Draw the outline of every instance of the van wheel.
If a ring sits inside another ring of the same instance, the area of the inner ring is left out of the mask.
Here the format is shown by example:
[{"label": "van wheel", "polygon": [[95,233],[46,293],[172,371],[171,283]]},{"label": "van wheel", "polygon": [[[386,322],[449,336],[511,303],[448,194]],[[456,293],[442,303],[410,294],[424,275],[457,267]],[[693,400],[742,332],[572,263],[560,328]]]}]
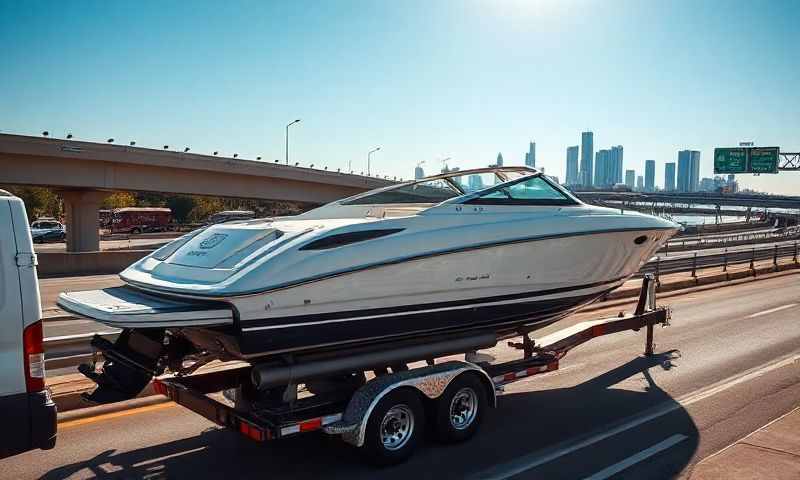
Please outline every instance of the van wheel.
[{"label": "van wheel", "polygon": [[424,409],[418,394],[413,390],[402,388],[390,393],[380,400],[371,413],[367,423],[365,434],[364,443],[359,449],[369,463],[382,466],[401,463],[411,456],[424,430]]},{"label": "van wheel", "polygon": [[435,416],[433,426],[435,436],[440,441],[446,443],[453,443],[465,441],[476,433],[487,405],[487,396],[485,387],[477,376],[473,374],[462,374],[449,385],[442,396],[435,403]]}]

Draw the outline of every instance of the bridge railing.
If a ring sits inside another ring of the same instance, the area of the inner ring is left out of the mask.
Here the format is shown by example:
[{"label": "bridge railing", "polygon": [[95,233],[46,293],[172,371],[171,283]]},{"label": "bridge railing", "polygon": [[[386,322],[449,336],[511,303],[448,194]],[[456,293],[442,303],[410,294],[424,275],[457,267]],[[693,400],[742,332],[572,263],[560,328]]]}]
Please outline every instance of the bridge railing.
[{"label": "bridge railing", "polygon": [[742,249],[709,255],[698,255],[676,258],[665,258],[657,256],[644,265],[637,275],[640,276],[646,273],[653,273],[658,280],[662,274],[690,272],[696,278],[697,270],[709,268],[722,268],[723,272],[727,271],[728,266],[749,263],[749,269],[754,269],[755,263],[770,259],[776,267],[780,259],[791,258],[794,263],[798,263],[798,257],[800,245],[797,241],[793,244],[765,246],[758,248]]},{"label": "bridge railing", "polygon": [[732,234],[709,237],[700,237],[684,239],[674,239],[669,241],[661,251],[665,253],[697,249],[720,248],[747,244],[794,240],[800,239],[800,226],[793,226],[777,230],[773,230],[764,232],[756,232]]}]

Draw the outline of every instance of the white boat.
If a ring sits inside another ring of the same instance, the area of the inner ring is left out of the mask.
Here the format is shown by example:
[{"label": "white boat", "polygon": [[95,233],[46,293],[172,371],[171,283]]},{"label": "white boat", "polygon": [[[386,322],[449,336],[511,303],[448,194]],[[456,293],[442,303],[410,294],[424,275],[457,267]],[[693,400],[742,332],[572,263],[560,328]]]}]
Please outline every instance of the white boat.
[{"label": "white boat", "polygon": [[167,332],[187,340],[198,349],[219,357],[247,359],[254,363],[280,354],[343,349],[353,346],[462,332],[491,331],[501,338],[536,329],[560,319],[622,285],[681,227],[672,222],[640,213],[587,205],[540,173],[526,167],[502,167],[455,172],[390,186],[337,201],[294,217],[258,219],[212,225],[177,239],[127,268],[120,274],[127,286],[96,291],[61,293],[58,304],[63,308],[112,326],[139,331]]}]

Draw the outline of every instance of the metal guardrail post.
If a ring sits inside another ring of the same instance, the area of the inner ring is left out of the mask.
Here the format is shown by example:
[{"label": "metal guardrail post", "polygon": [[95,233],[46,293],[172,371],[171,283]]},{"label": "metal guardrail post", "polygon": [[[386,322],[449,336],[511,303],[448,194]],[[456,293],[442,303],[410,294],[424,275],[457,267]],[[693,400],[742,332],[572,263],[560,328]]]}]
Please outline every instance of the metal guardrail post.
[{"label": "metal guardrail post", "polygon": [[777,270],[778,252],[778,244],[774,245],[773,261],[773,265],[776,270]]},{"label": "metal guardrail post", "polygon": [[723,258],[723,272],[727,272],[728,258],[727,253],[727,248],[724,249]]},{"label": "metal guardrail post", "polygon": [[754,275],[755,276],[754,262],[755,258],[755,248],[753,247],[751,251],[752,252],[750,262],[750,268]]},{"label": "metal guardrail post", "polygon": [[692,271],[691,275],[694,279],[695,278],[697,277],[696,273],[697,261],[697,252],[694,252],[692,266]]},{"label": "metal guardrail post", "polygon": [[796,265],[798,262],[798,243],[797,240],[794,244],[794,248],[793,261]]},{"label": "metal guardrail post", "polygon": [[659,288],[661,286],[660,279],[660,256],[657,256],[656,259],[655,278],[656,284]]}]

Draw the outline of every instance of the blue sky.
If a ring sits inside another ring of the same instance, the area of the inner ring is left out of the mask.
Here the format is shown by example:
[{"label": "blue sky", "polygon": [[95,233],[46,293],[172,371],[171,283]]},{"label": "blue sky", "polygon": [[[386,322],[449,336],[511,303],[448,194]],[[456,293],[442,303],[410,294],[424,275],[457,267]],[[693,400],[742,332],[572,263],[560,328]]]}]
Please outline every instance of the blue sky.
[{"label": "blue sky", "polygon": [[[702,150],[701,176],[711,176],[713,148],[748,141],[800,152],[800,1],[581,1],[559,0],[503,1],[459,1],[135,2],[0,1],[0,131],[27,134],[48,130],[56,137],[71,132],[76,138],[103,142],[109,137],[143,146],[189,146],[195,152],[237,153],[246,158],[283,159],[285,124],[298,117],[303,120],[291,130],[291,161],[343,169],[366,170],[367,151],[378,145],[383,149],[373,156],[373,172],[408,178],[421,160],[429,171],[442,167],[438,159],[452,157],[450,165],[465,168],[487,165],[502,151],[507,164],[521,164],[530,139],[537,142],[537,163],[563,179],[566,146],[578,144],[583,129],[595,131],[595,149],[623,144],[626,167],[642,172],[645,158],[657,160],[657,184],[663,183],[663,162],[676,160],[680,148]],[[741,176],[741,182],[766,190],[800,194],[800,173],[784,172],[776,176]]]}]

